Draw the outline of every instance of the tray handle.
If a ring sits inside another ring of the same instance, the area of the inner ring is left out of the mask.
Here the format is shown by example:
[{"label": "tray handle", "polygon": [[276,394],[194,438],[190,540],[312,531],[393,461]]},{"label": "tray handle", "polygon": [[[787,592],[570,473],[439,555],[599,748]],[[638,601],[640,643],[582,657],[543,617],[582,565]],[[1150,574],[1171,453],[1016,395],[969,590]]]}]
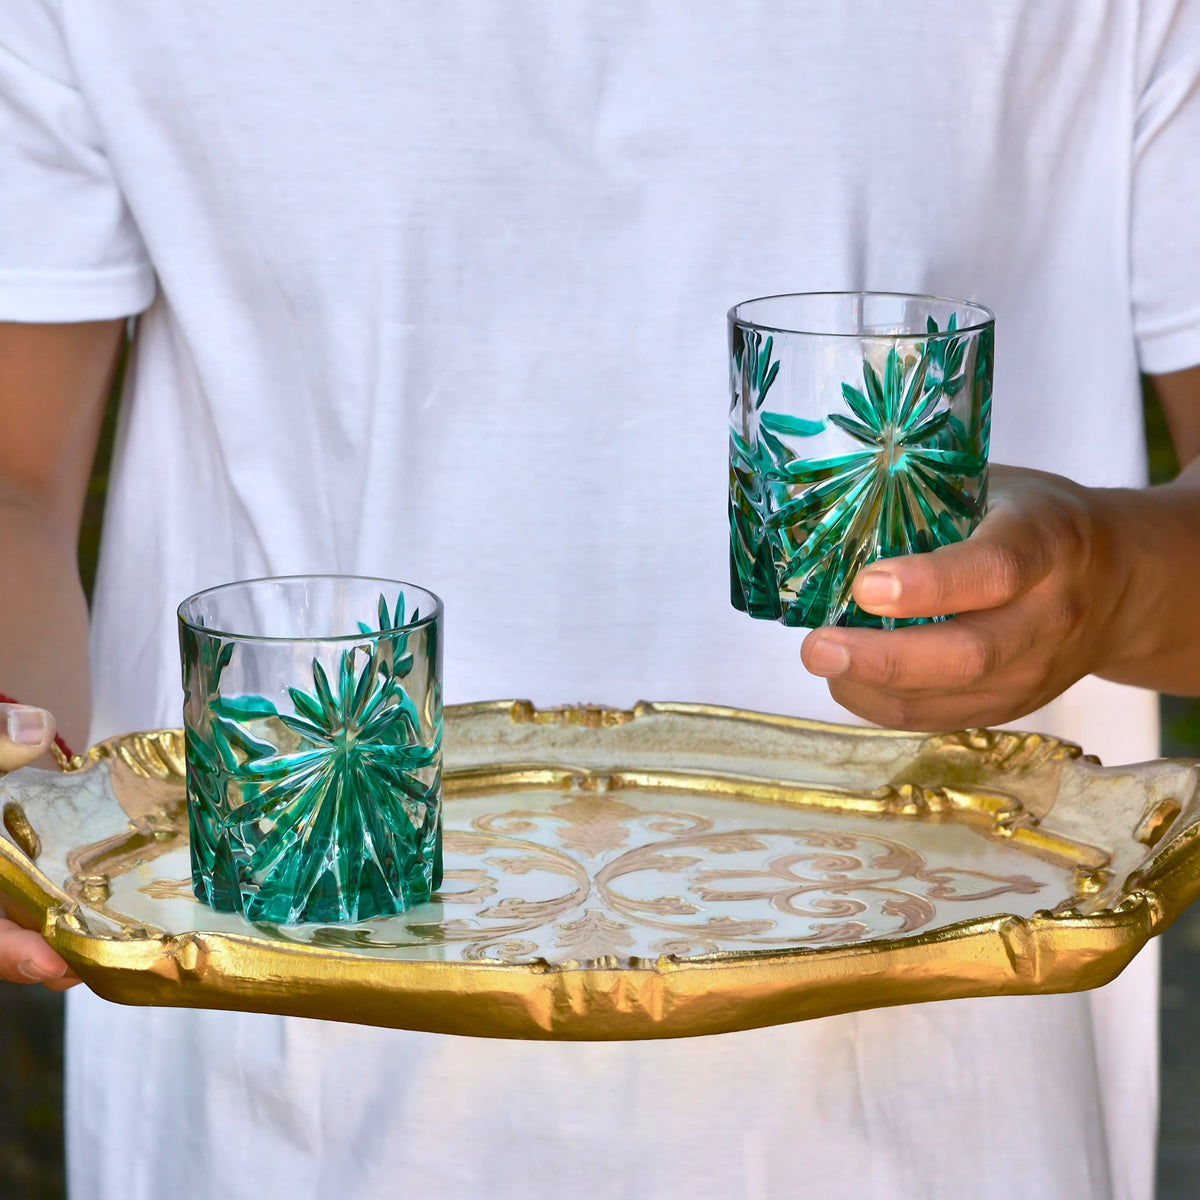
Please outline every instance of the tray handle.
[{"label": "tray handle", "polygon": [[1154,913],[1154,933],[1161,933],[1193,902],[1200,897],[1200,760],[1160,760],[1159,767],[1180,770],[1182,775],[1170,792],[1149,809],[1134,834],[1135,839],[1151,850],[1151,855],[1141,868],[1130,876],[1126,887],[1148,893]]},{"label": "tray handle", "polygon": [[5,831],[12,842],[33,864],[42,852],[40,838],[30,823],[21,805],[14,801],[7,801],[4,805],[2,818]]}]

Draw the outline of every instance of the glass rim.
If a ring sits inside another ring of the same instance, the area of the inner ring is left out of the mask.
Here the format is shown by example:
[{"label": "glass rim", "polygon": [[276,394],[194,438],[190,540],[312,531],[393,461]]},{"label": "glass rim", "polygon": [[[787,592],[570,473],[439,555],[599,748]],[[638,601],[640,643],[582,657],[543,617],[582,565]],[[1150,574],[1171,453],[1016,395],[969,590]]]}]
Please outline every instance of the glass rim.
[{"label": "glass rim", "polygon": [[[995,315],[992,310],[976,301],[933,294],[886,291],[859,290],[839,291],[827,291],[780,293],[756,297],[738,302],[727,311],[727,318],[731,324],[765,333],[780,333],[816,337],[848,338],[889,342],[945,339],[982,331],[995,323]],[[920,331],[901,333],[840,332],[801,329],[778,325],[768,325],[739,315],[739,310],[748,306],[774,300],[802,298],[828,297],[863,297],[929,301],[973,309],[984,315],[983,319],[952,330],[942,330],[935,333]]]},{"label": "glass rim", "polygon": [[[383,577],[335,573],[315,573],[256,577],[228,582],[199,590],[180,601],[176,611],[178,621],[195,632],[234,641],[279,644],[296,643],[355,644],[367,639],[392,636],[397,632],[414,632],[435,624],[443,614],[444,604],[437,594],[419,584]],[[255,585],[303,581],[334,580],[386,584],[392,587],[419,592],[433,600],[432,609],[417,620],[390,631],[373,630],[365,633],[360,630],[351,633],[316,636],[288,636],[240,633],[201,624],[185,615],[184,608],[196,601],[227,591]]]}]

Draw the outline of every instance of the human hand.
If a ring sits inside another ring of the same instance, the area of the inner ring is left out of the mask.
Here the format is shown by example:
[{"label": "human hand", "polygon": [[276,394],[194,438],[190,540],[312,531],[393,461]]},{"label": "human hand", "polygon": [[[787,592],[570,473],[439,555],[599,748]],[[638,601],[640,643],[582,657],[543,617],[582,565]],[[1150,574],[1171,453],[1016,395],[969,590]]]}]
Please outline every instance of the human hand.
[{"label": "human hand", "polygon": [[[0,979],[20,983],[39,982],[51,990],[62,991],[80,982],[69,970],[67,963],[35,932],[24,928],[12,920],[0,902]],[[0,772],[31,764],[48,750],[55,736],[55,724],[52,715],[43,709],[0,702]]]},{"label": "human hand", "polygon": [[13,703],[0,703],[0,772],[6,772],[31,764],[48,751],[55,738],[56,728],[53,715],[45,709]]},{"label": "human hand", "polygon": [[1106,519],[1120,493],[1087,489],[1060,477],[1024,469],[992,467],[988,513],[968,540],[923,554],[878,561],[860,572],[853,584],[854,599],[865,610],[886,617],[957,615],[950,621],[889,631],[853,628],[822,628],[809,633],[801,647],[802,662],[813,673],[827,678],[833,698],[859,716],[884,726],[912,730],[939,730],[995,724],[1020,717],[1048,702],[1082,676],[1102,669],[1106,653],[1119,636],[1115,629],[1123,582]]}]

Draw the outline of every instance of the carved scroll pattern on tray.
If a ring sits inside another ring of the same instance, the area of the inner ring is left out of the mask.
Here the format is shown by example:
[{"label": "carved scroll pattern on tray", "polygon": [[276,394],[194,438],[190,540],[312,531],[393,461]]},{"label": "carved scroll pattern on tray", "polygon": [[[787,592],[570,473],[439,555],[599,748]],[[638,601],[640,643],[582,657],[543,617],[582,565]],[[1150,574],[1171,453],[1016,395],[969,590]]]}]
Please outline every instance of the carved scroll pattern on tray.
[{"label": "carved scroll pattern on tray", "polygon": [[[603,791],[578,791],[542,810],[516,810],[476,816],[469,828],[446,831],[447,871],[437,910],[357,926],[271,927],[273,935],[333,948],[386,950],[436,945],[455,946],[455,954],[472,961],[522,962],[542,957],[591,965],[628,962],[638,941],[652,953],[685,956],[768,946],[816,946],[919,932],[956,903],[1037,892],[1046,885],[1027,875],[930,865],[918,850],[883,834],[762,826],[746,829],[717,829],[711,819],[693,812],[637,807]],[[160,879],[142,890],[160,896],[185,889]]]},{"label": "carved scroll pattern on tray", "polygon": [[[630,851],[607,865],[597,875],[596,888],[609,907],[639,923],[673,933],[654,945],[658,953],[716,953],[735,941],[749,945],[816,945],[914,933],[931,923],[937,914],[937,902],[976,901],[1006,894],[1034,894],[1045,885],[1024,874],[1002,875],[958,867],[930,868],[919,852],[891,838],[873,834],[763,828],[678,838]],[[682,876],[681,894],[646,897],[646,887],[637,898],[617,885],[644,873]],[[804,932],[784,933],[777,917],[702,916],[706,908],[740,903],[803,922]],[[740,856],[742,865],[722,867],[707,866],[715,856]]]}]

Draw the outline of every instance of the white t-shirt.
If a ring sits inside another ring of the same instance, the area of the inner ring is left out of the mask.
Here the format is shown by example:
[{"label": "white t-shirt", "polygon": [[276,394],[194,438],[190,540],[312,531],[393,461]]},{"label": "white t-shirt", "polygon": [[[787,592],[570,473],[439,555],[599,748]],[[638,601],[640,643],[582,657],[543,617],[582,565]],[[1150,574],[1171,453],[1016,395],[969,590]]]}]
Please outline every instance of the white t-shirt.
[{"label": "white t-shirt", "polygon": [[[748,619],[729,608],[725,510],[725,309],[735,300],[778,291],[865,288],[927,291],[983,300],[998,313],[993,456],[1107,486],[1143,482],[1138,370],[1165,372],[1200,362],[1200,11],[1191,0],[1008,0],[824,3],[473,3],[24,0],[0,14],[0,319],[60,322],[141,313],[113,474],[94,617],[95,736],[180,721],[173,607],[195,588],[238,577],[317,570],[385,574],[428,584],[447,600],[446,700],[523,696],[542,702],[687,699],[837,718],[824,687],[800,669],[797,632]],[[75,1200],[259,1196],[367,1198],[746,1197],[1149,1199],[1155,1118],[1156,956],[1148,952],[1114,986],[1092,995],[965,1001],[873,1012],[716,1038],[654,1044],[510,1044],[228,1013],[125,1009],[72,993],[68,1054],[70,1175]],[[1152,697],[1088,680],[1025,723],[1077,739],[1114,762],[1156,753]]]}]

